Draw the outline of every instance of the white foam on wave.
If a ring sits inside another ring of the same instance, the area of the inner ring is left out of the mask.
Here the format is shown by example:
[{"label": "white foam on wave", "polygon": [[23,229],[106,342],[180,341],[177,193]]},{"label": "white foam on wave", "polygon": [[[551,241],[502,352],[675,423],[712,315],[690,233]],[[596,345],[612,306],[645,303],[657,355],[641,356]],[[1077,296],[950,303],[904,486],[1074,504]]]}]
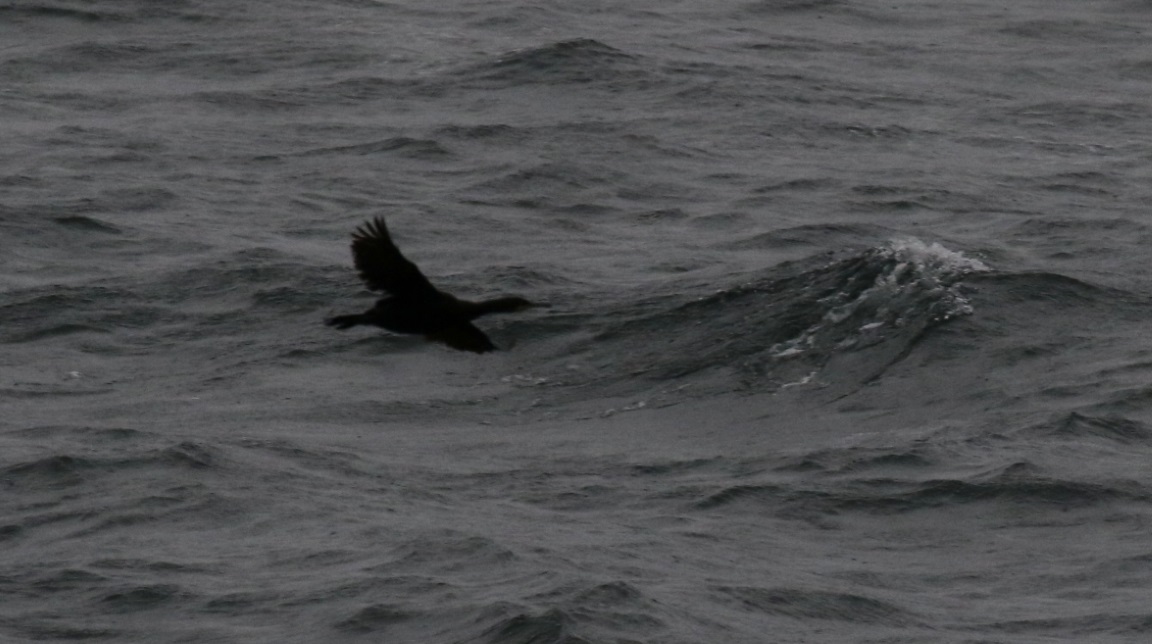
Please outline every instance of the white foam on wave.
[{"label": "white foam on wave", "polygon": [[870,287],[854,294],[843,293],[824,300],[829,306],[819,322],[790,340],[773,346],[772,354],[775,359],[790,359],[815,351],[827,353],[875,343],[887,332],[907,326],[915,319],[927,317],[934,323],[974,313],[971,304],[961,291],[958,282],[965,275],[992,270],[982,262],[947,248],[937,242],[927,243],[914,237],[902,237],[890,241],[872,251],[874,258],[887,264]]},{"label": "white foam on wave", "polygon": [[939,273],[943,276],[959,276],[975,272],[986,272],[991,270],[988,266],[979,260],[967,257],[961,253],[947,248],[937,242],[929,244],[915,237],[901,237],[889,241],[883,248],[893,253],[897,258],[914,264],[921,269]]}]

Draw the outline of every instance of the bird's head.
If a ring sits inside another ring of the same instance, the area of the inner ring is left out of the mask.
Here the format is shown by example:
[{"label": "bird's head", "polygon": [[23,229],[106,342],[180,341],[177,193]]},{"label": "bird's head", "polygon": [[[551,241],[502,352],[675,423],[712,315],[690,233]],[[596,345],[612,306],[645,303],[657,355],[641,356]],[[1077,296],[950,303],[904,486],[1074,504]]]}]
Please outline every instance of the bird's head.
[{"label": "bird's head", "polygon": [[522,297],[516,296],[511,296],[505,299],[509,302],[509,306],[514,307],[510,310],[519,311],[534,308],[549,308],[551,304],[530,301]]},{"label": "bird's head", "polygon": [[496,312],[500,313],[511,312],[516,312],[532,308],[547,308],[551,306],[547,304],[532,302],[522,297],[516,296],[507,296],[481,302],[481,306],[489,312]]}]

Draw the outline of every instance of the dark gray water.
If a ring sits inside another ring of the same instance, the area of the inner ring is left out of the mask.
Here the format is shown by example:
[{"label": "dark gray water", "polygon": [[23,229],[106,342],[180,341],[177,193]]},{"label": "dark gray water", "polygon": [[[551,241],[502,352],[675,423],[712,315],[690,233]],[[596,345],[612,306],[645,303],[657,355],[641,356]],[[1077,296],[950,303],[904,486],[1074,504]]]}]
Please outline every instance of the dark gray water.
[{"label": "dark gray water", "polygon": [[[1134,0],[1012,2],[476,2],[11,0],[0,6],[0,637],[3,641],[548,643],[859,642],[1147,642],[1152,635],[1152,353],[1149,343],[1152,175],[1152,5]],[[360,327],[342,333],[322,325],[325,316],[361,311],[373,302],[351,267],[348,238],[356,224],[385,214],[401,248],[439,285],[465,298],[517,293],[553,307],[478,321],[503,352],[478,356]]]}]

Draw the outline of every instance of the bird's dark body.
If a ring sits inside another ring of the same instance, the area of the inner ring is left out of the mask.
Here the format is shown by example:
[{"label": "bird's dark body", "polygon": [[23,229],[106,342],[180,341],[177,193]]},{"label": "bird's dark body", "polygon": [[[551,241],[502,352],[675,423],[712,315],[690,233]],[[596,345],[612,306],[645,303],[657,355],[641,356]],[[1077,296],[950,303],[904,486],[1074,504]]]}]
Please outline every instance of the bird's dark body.
[{"label": "bird's dark body", "polygon": [[379,300],[374,307],[361,314],[338,316],[327,320],[327,324],[343,330],[357,325],[376,326],[395,333],[424,335],[429,340],[442,342],[453,348],[482,353],[496,348],[482,331],[471,324],[472,320],[487,314],[519,311],[536,305],[521,297],[511,296],[476,302],[459,299],[434,287],[413,263],[402,256],[392,241],[383,218],[378,218],[357,229],[353,236],[352,250],[356,266],[370,289],[389,292],[390,296]]},{"label": "bird's dark body", "polygon": [[395,298],[386,298],[378,301],[374,307],[364,314],[371,324],[396,333],[407,334],[416,334],[432,332],[440,329],[445,320],[466,319],[470,322],[474,317],[465,314],[463,303],[451,296],[422,301],[418,307]]}]

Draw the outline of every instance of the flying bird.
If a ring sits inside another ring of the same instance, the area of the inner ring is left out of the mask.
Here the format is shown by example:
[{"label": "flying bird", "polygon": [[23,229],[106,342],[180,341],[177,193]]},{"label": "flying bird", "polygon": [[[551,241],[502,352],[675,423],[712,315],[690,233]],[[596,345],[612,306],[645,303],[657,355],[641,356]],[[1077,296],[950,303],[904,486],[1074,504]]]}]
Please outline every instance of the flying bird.
[{"label": "flying bird", "polygon": [[482,353],[497,349],[491,340],[471,322],[485,314],[514,312],[539,305],[520,297],[508,296],[475,302],[459,299],[434,287],[416,265],[402,255],[392,239],[383,217],[378,217],[357,228],[353,234],[351,246],[355,267],[370,290],[389,294],[363,314],[337,316],[326,320],[326,324],[342,330],[358,325],[373,325],[395,333],[422,335],[428,340],[443,343],[454,349]]}]

